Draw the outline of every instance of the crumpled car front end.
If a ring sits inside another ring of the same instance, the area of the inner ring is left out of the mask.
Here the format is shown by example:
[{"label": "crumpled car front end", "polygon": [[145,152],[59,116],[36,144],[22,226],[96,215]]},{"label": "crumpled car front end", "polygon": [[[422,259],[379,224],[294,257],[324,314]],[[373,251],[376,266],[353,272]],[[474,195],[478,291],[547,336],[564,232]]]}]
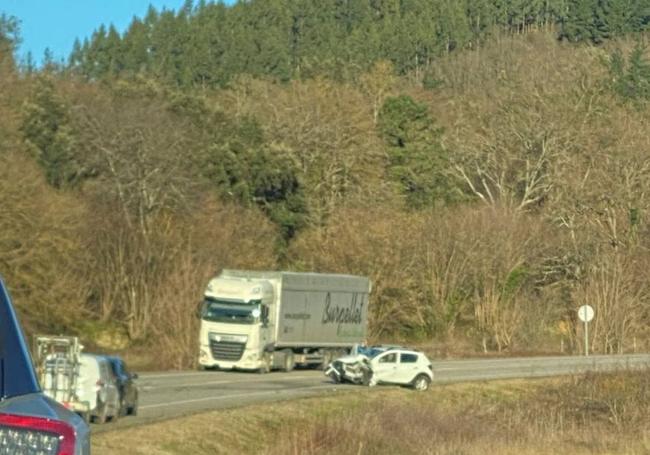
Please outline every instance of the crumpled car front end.
[{"label": "crumpled car front end", "polygon": [[370,359],[364,355],[360,354],[358,355],[342,357],[332,362],[325,371],[325,375],[337,383],[349,382],[354,384],[373,385],[372,378],[373,374],[370,365]]}]

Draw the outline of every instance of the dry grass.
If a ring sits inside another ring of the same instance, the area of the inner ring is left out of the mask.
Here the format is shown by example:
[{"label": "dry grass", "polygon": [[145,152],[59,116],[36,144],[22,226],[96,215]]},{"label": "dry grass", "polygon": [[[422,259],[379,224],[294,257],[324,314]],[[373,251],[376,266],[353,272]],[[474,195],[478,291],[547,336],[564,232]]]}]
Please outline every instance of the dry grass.
[{"label": "dry grass", "polygon": [[240,454],[281,455],[290,454],[322,455],[401,454],[470,455],[487,453],[502,454],[539,454],[560,453],[583,454],[645,454],[650,452],[650,380],[645,373],[628,372],[604,375],[592,375],[559,379],[506,381],[481,384],[459,384],[435,387],[429,393],[421,394],[402,389],[386,389],[376,392],[363,389],[344,395],[254,406],[240,409],[213,412],[127,430],[100,434],[93,438],[93,453],[97,455],[118,453],[147,454]]}]

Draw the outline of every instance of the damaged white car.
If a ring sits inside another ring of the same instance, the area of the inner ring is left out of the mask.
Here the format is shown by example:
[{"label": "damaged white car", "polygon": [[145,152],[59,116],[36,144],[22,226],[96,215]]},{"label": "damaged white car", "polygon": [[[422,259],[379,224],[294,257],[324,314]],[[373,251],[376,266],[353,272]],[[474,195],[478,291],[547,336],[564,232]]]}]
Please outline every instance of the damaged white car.
[{"label": "damaged white car", "polygon": [[329,377],[335,382],[347,382],[371,386],[378,384],[395,384],[409,386],[420,391],[424,391],[428,389],[433,378],[432,364],[425,355],[420,352],[397,347],[380,347],[357,348],[353,354],[334,360],[325,371],[325,375]]}]

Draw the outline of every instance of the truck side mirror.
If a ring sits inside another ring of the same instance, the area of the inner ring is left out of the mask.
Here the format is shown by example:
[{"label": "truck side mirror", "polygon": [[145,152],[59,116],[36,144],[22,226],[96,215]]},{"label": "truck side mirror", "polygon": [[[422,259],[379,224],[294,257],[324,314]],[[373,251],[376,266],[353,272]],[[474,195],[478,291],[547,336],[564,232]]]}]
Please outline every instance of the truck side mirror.
[{"label": "truck side mirror", "polygon": [[200,301],[197,306],[196,311],[196,315],[197,319],[202,319],[202,314],[204,305],[204,301]]}]

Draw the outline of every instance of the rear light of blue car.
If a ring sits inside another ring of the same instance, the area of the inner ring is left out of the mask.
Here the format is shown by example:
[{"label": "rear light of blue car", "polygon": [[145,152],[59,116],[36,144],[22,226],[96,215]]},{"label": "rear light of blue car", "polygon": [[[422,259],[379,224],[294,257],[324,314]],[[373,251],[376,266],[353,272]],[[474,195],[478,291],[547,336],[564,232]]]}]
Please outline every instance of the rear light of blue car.
[{"label": "rear light of blue car", "polygon": [[0,455],[74,455],[76,435],[73,428],[67,423],[46,418],[34,417],[0,413]]}]

